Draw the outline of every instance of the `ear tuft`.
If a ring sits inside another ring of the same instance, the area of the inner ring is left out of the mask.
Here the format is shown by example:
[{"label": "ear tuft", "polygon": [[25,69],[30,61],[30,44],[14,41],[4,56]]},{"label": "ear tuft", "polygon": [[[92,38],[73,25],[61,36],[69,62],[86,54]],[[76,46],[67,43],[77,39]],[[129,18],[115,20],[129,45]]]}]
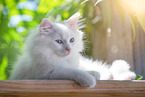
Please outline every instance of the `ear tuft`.
[{"label": "ear tuft", "polygon": [[40,33],[43,35],[47,35],[51,34],[54,29],[53,25],[48,19],[44,18],[41,23],[40,26]]}]

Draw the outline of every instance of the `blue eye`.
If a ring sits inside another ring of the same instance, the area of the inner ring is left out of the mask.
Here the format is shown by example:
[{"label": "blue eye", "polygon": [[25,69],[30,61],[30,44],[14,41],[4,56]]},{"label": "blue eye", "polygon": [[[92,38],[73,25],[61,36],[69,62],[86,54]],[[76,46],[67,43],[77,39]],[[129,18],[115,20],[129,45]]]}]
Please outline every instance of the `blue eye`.
[{"label": "blue eye", "polygon": [[71,38],[70,41],[71,43],[74,42],[74,38]]},{"label": "blue eye", "polygon": [[58,44],[62,44],[64,43],[60,40],[55,40]]}]

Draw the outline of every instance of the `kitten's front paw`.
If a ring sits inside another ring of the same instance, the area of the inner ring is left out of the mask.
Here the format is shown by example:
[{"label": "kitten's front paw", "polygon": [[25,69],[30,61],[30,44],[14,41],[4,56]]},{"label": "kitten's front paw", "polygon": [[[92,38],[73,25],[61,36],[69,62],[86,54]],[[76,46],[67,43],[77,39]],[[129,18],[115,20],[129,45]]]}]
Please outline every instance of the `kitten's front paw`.
[{"label": "kitten's front paw", "polygon": [[86,72],[82,73],[79,73],[76,80],[80,85],[91,88],[95,87],[96,83],[96,79],[91,75]]},{"label": "kitten's front paw", "polygon": [[96,80],[100,80],[100,74],[98,72],[94,71],[87,71],[88,73],[95,77]]}]

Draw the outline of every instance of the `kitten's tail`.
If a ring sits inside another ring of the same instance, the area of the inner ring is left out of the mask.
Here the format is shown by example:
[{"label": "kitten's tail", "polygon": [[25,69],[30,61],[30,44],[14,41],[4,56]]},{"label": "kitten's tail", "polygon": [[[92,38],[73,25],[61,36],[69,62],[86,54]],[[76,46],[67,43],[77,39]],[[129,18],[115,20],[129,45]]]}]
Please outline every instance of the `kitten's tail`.
[{"label": "kitten's tail", "polygon": [[131,80],[135,79],[136,75],[135,73],[130,70],[130,66],[126,61],[122,60],[117,60],[113,62],[111,67],[110,68],[110,72],[111,72],[113,76],[113,80]]}]

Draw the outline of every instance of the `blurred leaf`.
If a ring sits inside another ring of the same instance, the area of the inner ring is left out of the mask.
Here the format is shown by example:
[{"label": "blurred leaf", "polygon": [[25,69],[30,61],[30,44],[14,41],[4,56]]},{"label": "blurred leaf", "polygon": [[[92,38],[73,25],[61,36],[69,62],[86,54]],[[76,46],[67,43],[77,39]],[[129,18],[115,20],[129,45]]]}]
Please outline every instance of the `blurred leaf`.
[{"label": "blurred leaf", "polygon": [[136,80],[142,80],[143,78],[144,77],[140,75],[136,75],[135,81]]},{"label": "blurred leaf", "polygon": [[14,15],[19,15],[20,13],[18,9],[14,7],[10,9],[9,13],[9,17],[13,16]]},{"label": "blurred leaf", "polygon": [[145,11],[144,14],[139,14],[137,15],[137,19],[139,22],[145,33]]},{"label": "blurred leaf", "polygon": [[10,8],[17,6],[16,5],[16,1],[18,0],[4,0],[6,5]]},{"label": "blurred leaf", "polygon": [[7,56],[4,56],[2,62],[0,66],[0,80],[6,80],[7,79],[6,70],[8,63],[8,61]]},{"label": "blurred leaf", "polygon": [[48,0],[40,0],[40,6],[38,8],[37,12],[41,13],[45,13],[49,12],[49,10],[53,8],[62,4],[62,2],[63,4],[65,0],[50,0],[52,1]]},{"label": "blurred leaf", "polygon": [[[0,3],[0,19],[1,17],[2,19],[2,14],[3,4]],[[1,19],[0,20],[0,25],[1,23]]]},{"label": "blurred leaf", "polygon": [[[145,8],[144,3],[145,5],[145,0],[137,0],[139,1],[135,0],[122,0],[122,5],[124,6],[124,10],[127,11],[127,12],[131,18],[131,19],[135,18],[133,21],[134,26],[135,24],[135,28],[137,26],[136,23],[138,21],[144,31],[145,31],[145,17],[144,19],[145,13]],[[134,34],[134,31],[133,32]]]},{"label": "blurred leaf", "polygon": [[69,13],[68,12],[64,12],[62,16],[64,17],[62,18],[68,18],[69,17]]},{"label": "blurred leaf", "polygon": [[14,29],[9,29],[9,34],[11,37],[11,39],[15,39],[15,41],[22,41],[21,34],[16,32],[16,30]]},{"label": "blurred leaf", "polygon": [[129,20],[131,24],[133,35],[133,40],[134,42],[137,35],[137,23],[136,18],[132,17],[133,16],[128,16]]},{"label": "blurred leaf", "polygon": [[34,11],[27,9],[23,9],[21,10],[24,15],[28,15],[35,16],[36,13]]}]

